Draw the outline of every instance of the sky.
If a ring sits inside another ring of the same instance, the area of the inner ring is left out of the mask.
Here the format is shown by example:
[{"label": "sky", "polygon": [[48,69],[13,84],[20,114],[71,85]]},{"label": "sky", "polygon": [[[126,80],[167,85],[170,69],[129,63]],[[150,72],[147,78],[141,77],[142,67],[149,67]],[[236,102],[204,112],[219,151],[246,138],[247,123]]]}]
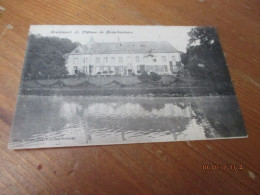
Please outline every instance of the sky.
[{"label": "sky", "polygon": [[31,25],[30,30],[30,34],[39,34],[42,36],[50,36],[62,38],[67,38],[74,42],[78,42],[82,44],[87,44],[91,38],[95,41],[100,42],[115,42],[119,41],[123,42],[140,41],[169,41],[178,51],[186,52],[186,48],[188,43],[189,37],[187,33],[194,27],[192,26],[146,26],[122,25],[118,26],[114,25],[94,25],[90,26],[86,25]]}]

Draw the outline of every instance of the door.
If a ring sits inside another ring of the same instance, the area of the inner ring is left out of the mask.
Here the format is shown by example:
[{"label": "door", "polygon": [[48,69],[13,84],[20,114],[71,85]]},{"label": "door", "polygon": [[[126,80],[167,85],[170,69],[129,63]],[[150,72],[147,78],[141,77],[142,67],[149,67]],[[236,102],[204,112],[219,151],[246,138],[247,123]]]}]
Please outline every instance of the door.
[{"label": "door", "polygon": [[89,75],[92,75],[93,70],[93,66],[91,64],[89,67]]},{"label": "door", "polygon": [[131,76],[132,74],[132,69],[128,69],[128,76]]}]

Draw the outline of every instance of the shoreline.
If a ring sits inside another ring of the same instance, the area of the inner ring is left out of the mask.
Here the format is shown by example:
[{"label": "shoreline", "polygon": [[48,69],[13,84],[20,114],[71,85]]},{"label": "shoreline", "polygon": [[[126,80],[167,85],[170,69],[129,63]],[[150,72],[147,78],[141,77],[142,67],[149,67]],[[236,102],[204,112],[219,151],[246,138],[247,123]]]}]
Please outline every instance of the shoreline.
[{"label": "shoreline", "polygon": [[78,88],[70,89],[58,88],[60,89],[54,88],[20,88],[19,95],[37,95],[50,96],[54,95],[75,96],[134,96],[157,97],[173,97],[206,96],[229,95],[235,95],[235,92],[226,87],[178,87],[174,88],[166,87],[160,88],[95,88],[97,89],[89,88]]}]

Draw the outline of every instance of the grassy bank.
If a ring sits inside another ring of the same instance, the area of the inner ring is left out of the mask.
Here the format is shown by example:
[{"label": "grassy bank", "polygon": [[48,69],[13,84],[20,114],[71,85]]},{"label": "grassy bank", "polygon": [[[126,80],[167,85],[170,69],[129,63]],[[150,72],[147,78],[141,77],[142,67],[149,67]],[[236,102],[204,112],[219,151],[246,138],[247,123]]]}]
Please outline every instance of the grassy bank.
[{"label": "grassy bank", "polygon": [[48,89],[44,88],[38,89],[28,89],[24,88],[20,90],[20,94],[25,95],[42,95],[46,96],[53,95],[65,95],[80,96],[78,95],[85,96],[113,96],[111,95],[120,96],[148,96],[167,97],[190,96],[197,96],[220,95],[234,95],[233,90],[225,88],[217,87],[219,88],[196,87],[197,88],[192,87],[188,87],[172,88],[164,87],[162,88],[127,88],[105,89]]},{"label": "grassy bank", "polygon": [[163,76],[161,80],[157,82],[150,82],[144,83],[138,80],[137,77],[91,77],[86,79],[80,78],[82,79],[75,78],[54,80],[33,80],[23,81],[20,88],[20,94],[25,95],[68,95],[99,96],[109,96],[113,95],[122,96],[159,96],[163,97],[180,96],[195,96],[218,95],[233,95],[234,93],[232,86],[221,83],[213,82],[208,82],[197,80],[192,80],[192,78],[185,79],[177,78],[170,76]]}]

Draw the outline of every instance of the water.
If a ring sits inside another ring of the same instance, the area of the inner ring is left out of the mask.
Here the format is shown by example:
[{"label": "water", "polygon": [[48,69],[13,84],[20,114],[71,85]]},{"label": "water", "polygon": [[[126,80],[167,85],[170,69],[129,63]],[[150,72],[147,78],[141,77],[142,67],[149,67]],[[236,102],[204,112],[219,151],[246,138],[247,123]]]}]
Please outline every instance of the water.
[{"label": "water", "polygon": [[63,146],[98,145],[127,143],[179,141],[184,140],[199,140],[215,138],[245,136],[246,134],[239,108],[235,96],[214,96],[173,98],[151,97],[101,97],[97,96],[93,97],[73,96],[39,96],[23,95],[19,97],[15,118],[13,124],[9,147],[14,148],[56,147]]}]

